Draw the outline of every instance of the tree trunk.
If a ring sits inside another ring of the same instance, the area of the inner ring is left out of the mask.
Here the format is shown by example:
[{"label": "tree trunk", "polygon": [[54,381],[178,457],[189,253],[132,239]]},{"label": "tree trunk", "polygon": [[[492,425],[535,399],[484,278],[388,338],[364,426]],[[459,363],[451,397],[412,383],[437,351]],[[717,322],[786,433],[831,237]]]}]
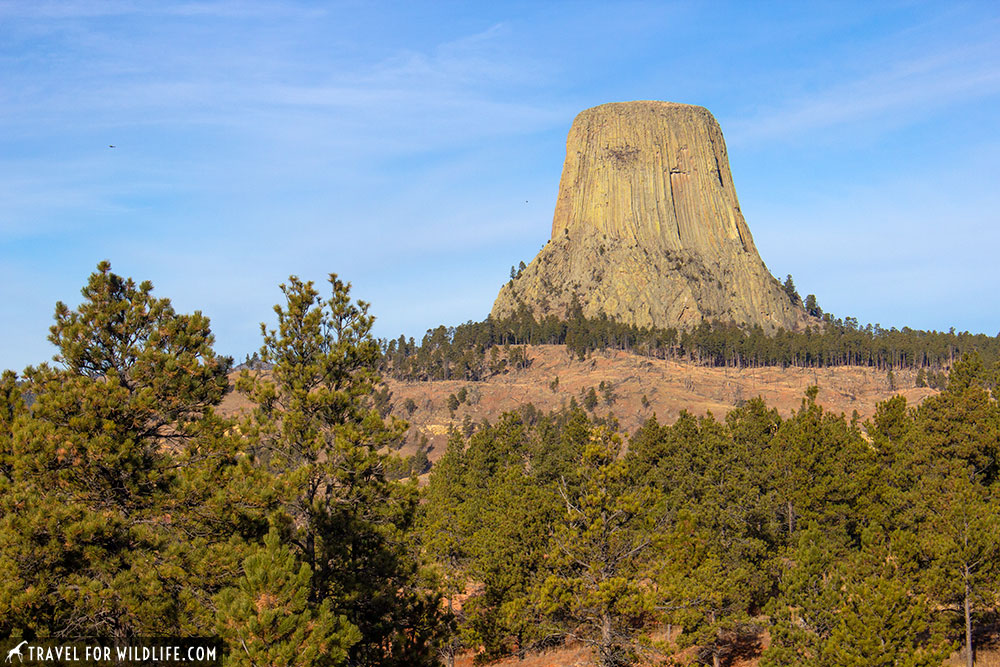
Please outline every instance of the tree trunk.
[{"label": "tree trunk", "polygon": [[615,667],[617,662],[614,653],[612,626],[611,616],[606,613],[602,615],[601,640],[601,659],[603,667]]},{"label": "tree trunk", "polygon": [[[713,642],[712,655],[713,667],[721,667],[720,654],[718,646],[718,630],[715,631],[716,637]],[[715,625],[716,621],[716,615],[714,609],[710,614],[709,618],[712,625]]]},{"label": "tree trunk", "polygon": [[967,667],[973,667],[975,661],[972,637],[971,608],[971,593],[968,581],[969,579],[969,573],[968,564],[965,567],[965,580],[964,612],[966,645],[966,663]]},{"label": "tree trunk", "polygon": [[[448,667],[454,667],[455,661],[455,652],[454,639],[449,639],[448,650]],[[449,616],[453,615],[453,598],[449,594],[448,601],[448,606]]]},{"label": "tree trunk", "polygon": [[[968,560],[963,563],[964,587],[964,601],[963,599],[966,642],[966,661],[967,667],[974,667],[975,657],[972,636],[971,601],[970,572]],[[968,518],[966,514],[964,525],[963,542],[966,550],[965,553],[968,554],[969,528]]]}]

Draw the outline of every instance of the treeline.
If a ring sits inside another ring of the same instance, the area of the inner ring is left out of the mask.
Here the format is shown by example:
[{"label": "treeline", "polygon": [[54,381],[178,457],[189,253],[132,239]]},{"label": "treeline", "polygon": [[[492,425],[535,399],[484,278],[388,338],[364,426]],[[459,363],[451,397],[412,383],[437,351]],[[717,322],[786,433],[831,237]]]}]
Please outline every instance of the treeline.
[{"label": "treeline", "polygon": [[[1000,411],[990,389],[991,373],[976,355],[955,363],[947,390],[912,409],[901,396],[879,405],[873,421],[865,426],[822,410],[811,387],[797,412],[787,420],[756,398],[719,419],[682,414],[673,426],[650,420],[625,445],[608,423],[590,420],[580,409],[542,416],[529,407],[465,434],[453,433],[446,455],[433,467],[421,519],[425,549],[437,564],[442,588],[450,601],[462,598],[457,632],[445,647],[446,656],[473,650],[479,664],[552,646],[570,638],[591,646],[598,664],[611,667],[685,651],[689,664],[725,665],[737,656],[760,653],[763,666],[901,665],[938,667],[953,650],[964,645],[971,666],[973,650],[1000,612]],[[770,630],[771,646],[762,650],[763,629]]]},{"label": "treeline", "polygon": [[14,640],[87,638],[123,642],[140,637],[220,636],[227,646],[225,662],[232,665],[362,665],[401,667],[438,664],[438,647],[450,632],[450,620],[432,583],[422,576],[415,523],[419,499],[416,482],[390,482],[385,471],[400,466],[379,451],[390,451],[403,436],[405,423],[384,419],[375,406],[380,351],[365,304],[350,300],[348,285],[331,275],[329,297],[322,298],[312,284],[293,278],[282,288],[286,302],[276,308],[277,328],[266,331],[258,359],[270,373],[243,372],[237,384],[256,407],[241,419],[224,419],[215,411],[229,387],[230,360],[216,355],[207,317],[175,313],[169,301],[152,295],[152,285],[119,277],[102,261],[83,290],[84,301],[74,310],[59,302],[49,340],[58,348],[56,363],[27,368],[21,376],[6,370],[0,381],[0,637]]},{"label": "treeline", "polygon": [[562,344],[581,359],[596,349],[624,350],[654,358],[684,360],[711,366],[744,367],[778,366],[789,367],[865,366],[888,370],[909,369],[946,369],[965,353],[977,351],[988,365],[1000,359],[1000,338],[979,334],[884,328],[877,325],[861,326],[856,319],[823,315],[822,323],[800,333],[782,329],[769,336],[760,327],[746,328],[729,323],[707,322],[692,330],[640,328],[603,318],[585,318],[578,307],[567,321],[549,317],[538,320],[524,307],[516,315],[501,321],[471,322],[454,327],[441,326],[426,333],[420,343],[402,336],[383,343],[384,371],[395,378],[411,380],[481,380],[526,363],[521,347],[527,344]]}]

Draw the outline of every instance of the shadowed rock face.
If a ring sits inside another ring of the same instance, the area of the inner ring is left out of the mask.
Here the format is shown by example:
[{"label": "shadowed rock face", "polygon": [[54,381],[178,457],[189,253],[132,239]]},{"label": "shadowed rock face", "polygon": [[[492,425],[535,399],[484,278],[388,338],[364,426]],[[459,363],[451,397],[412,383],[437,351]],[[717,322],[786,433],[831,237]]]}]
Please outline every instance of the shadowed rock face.
[{"label": "shadowed rock face", "polygon": [[495,319],[510,315],[523,303],[538,317],[553,314],[564,318],[575,299],[588,317],[607,315],[611,319],[639,326],[691,328],[707,318],[759,326],[770,332],[778,327],[797,328],[808,320],[803,310],[791,301],[760,259],[738,205],[722,132],[712,115],[702,107],[662,102],[648,101],[606,104],[578,114],[570,130],[550,241],[519,277],[501,288],[491,314]]}]

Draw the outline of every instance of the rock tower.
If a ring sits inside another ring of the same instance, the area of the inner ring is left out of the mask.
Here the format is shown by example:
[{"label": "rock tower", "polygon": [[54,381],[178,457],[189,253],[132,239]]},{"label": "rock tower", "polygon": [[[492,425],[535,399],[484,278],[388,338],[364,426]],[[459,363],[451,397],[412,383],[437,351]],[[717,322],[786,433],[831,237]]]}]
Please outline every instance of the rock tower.
[{"label": "rock tower", "polygon": [[637,326],[692,328],[704,320],[729,321],[745,325],[758,325],[770,333],[779,327],[794,329],[808,321],[803,308],[795,306],[761,260],[739,207],[720,126],[706,108],[654,100],[607,104],[581,112],[571,126],[550,239],[528,267],[501,289],[491,314],[495,319],[510,315],[523,304],[538,318],[550,315],[565,317],[573,303],[579,303],[586,317],[606,317]]}]

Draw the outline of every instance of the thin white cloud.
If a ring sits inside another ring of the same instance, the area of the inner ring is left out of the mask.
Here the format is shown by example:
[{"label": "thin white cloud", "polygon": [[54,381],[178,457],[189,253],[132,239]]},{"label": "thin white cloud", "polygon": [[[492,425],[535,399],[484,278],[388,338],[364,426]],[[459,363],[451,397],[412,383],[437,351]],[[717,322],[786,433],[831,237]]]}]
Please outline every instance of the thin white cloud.
[{"label": "thin white cloud", "polygon": [[[503,86],[542,87],[548,70],[510,48],[510,29],[500,23],[485,30],[419,52],[404,50],[348,67],[329,59],[321,75],[312,70],[314,63],[291,42],[288,52],[267,54],[267,68],[253,66],[256,55],[243,44],[220,47],[196,44],[193,51],[170,49],[161,58],[157,44],[118,42],[92,29],[73,39],[97,43],[99,47],[88,47],[102,56],[71,76],[54,79],[42,68],[40,81],[26,74],[0,88],[0,120],[9,125],[18,124],[30,133],[46,132],[46,124],[72,119],[74,127],[164,124],[210,124],[238,127],[279,114],[297,114],[296,122],[312,112],[355,127],[369,126],[370,132],[384,136],[394,128],[383,123],[421,117],[426,135],[441,135],[440,130],[462,128],[464,118],[481,117],[480,127],[504,134],[551,123],[567,111],[533,107],[503,94]],[[77,3],[65,11],[99,11],[95,3]],[[131,3],[115,3],[104,11],[129,11]],[[322,126],[324,118],[313,119]],[[330,111],[342,114],[331,118]]]},{"label": "thin white cloud", "polygon": [[778,106],[760,110],[757,115],[746,120],[727,123],[727,136],[733,145],[775,140],[793,140],[805,133],[876,120],[888,126],[902,125],[944,108],[1000,94],[1000,50],[992,42],[965,46],[953,50],[913,59],[898,61],[862,78],[833,85],[808,96],[795,97]]}]

